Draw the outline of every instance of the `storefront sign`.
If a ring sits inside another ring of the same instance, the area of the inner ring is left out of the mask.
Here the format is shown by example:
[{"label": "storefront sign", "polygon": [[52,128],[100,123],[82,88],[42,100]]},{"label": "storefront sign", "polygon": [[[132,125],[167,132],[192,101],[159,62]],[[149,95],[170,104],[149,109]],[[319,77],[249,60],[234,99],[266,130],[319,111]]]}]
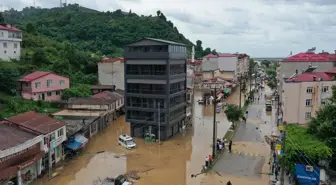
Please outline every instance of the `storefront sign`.
[{"label": "storefront sign", "polygon": [[1,163],[12,158],[25,153],[29,151],[30,150],[32,150],[38,146],[36,145],[34,145],[21,151],[7,156],[2,158],[0,158],[0,163]]},{"label": "storefront sign", "polygon": [[298,180],[300,185],[319,185],[320,183],[320,169],[317,167],[307,166],[303,164],[295,164],[296,174],[296,176]]}]

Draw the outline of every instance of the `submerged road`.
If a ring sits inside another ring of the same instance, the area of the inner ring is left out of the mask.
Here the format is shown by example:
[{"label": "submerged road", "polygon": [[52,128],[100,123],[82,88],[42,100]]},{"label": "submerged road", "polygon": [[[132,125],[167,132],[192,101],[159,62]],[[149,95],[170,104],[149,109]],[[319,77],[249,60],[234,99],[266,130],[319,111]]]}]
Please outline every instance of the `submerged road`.
[{"label": "submerged road", "polygon": [[[194,106],[193,127],[188,128],[187,132],[178,134],[161,145],[157,143],[147,143],[141,138],[134,138],[137,144],[137,148],[133,150],[127,150],[119,146],[117,142],[119,134],[129,134],[129,123],[126,123],[123,116],[119,118],[111,124],[102,132],[93,137],[83,152],[72,160],[65,163],[53,171],[59,174],[50,181],[46,175],[33,183],[35,185],[92,185],[94,182],[107,177],[114,177],[135,169],[140,177],[136,184],[139,185],[195,185],[200,184],[204,176],[194,178],[190,178],[191,174],[199,173],[204,163],[204,158],[211,153],[213,117],[213,107],[200,105],[196,102],[201,96],[201,92],[196,92]],[[224,113],[219,113],[216,118],[221,122],[218,125],[218,136],[224,136],[230,125],[228,122]],[[236,91],[228,98],[227,102],[237,104],[239,95]]]},{"label": "submerged road", "polygon": [[235,185],[268,185],[270,176],[266,175],[269,171],[269,167],[268,163],[270,151],[270,147],[264,140],[264,135],[270,135],[274,127],[275,110],[273,108],[272,112],[266,112],[264,96],[265,91],[271,91],[267,87],[263,92],[255,93],[256,100],[260,95],[260,101],[255,102],[249,106],[248,111],[247,124],[241,123],[237,131],[232,140],[233,142],[232,153],[226,153],[221,157],[212,170],[214,172],[203,179],[203,184],[211,184],[215,185],[225,183],[230,180]]}]

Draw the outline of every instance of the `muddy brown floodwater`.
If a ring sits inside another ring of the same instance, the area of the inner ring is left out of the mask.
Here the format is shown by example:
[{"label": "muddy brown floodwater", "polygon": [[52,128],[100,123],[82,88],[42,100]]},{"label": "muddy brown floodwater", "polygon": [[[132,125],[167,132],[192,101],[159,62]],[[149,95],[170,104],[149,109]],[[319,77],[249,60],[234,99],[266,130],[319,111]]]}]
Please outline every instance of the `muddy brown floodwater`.
[{"label": "muddy brown floodwater", "polygon": [[[195,174],[199,173],[204,163],[205,156],[211,154],[212,132],[212,115],[213,107],[199,105],[195,102],[194,117],[193,127],[188,128],[187,132],[178,134],[171,139],[160,144],[156,143],[146,143],[142,138],[134,138],[137,144],[137,148],[133,150],[127,150],[119,146],[117,142],[119,134],[129,134],[129,123],[125,123],[125,118],[122,116],[102,132],[92,138],[89,143],[80,156],[77,157],[54,170],[58,175],[49,181],[47,175],[36,181],[34,185],[92,185],[95,181],[109,177],[114,177],[132,170],[137,170],[140,177],[136,184],[139,185],[199,185],[203,179],[201,174],[198,178],[190,178],[191,174]],[[224,113],[219,113],[216,118],[221,122],[218,125],[218,137],[222,137],[230,125],[229,124]],[[239,98],[239,93],[234,92],[228,99],[228,103],[237,103]],[[196,92],[195,101],[201,96],[201,92]]]}]

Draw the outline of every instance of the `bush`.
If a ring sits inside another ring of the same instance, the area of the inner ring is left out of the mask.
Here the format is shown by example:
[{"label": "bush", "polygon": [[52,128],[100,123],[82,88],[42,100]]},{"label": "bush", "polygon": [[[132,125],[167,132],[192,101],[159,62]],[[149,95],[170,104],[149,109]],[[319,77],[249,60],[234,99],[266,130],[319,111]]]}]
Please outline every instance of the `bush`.
[{"label": "bush", "polygon": [[92,95],[91,90],[89,85],[77,85],[79,86],[72,87],[68,89],[66,89],[64,90],[62,98],[63,100],[67,100],[72,97],[90,97]]}]

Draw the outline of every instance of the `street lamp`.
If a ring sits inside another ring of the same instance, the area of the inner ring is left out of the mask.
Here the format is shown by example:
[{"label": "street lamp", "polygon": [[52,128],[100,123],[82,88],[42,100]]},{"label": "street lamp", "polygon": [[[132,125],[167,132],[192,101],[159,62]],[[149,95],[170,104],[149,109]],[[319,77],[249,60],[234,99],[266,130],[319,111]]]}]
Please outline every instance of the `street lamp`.
[{"label": "street lamp", "polygon": [[212,92],[213,102],[214,109],[213,110],[213,134],[212,153],[213,158],[217,157],[216,156],[217,148],[216,148],[217,132],[217,124],[216,117],[217,111],[216,113],[217,104],[219,101],[217,97],[217,88],[216,85]]}]

